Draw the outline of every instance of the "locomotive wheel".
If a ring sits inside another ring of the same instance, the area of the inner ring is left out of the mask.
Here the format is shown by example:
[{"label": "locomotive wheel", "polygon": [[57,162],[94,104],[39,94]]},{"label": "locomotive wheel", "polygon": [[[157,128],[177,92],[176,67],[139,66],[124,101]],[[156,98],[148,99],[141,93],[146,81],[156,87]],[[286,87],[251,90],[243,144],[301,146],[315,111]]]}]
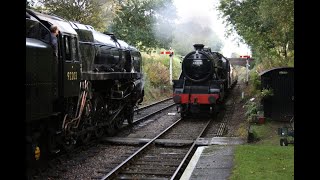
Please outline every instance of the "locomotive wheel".
[{"label": "locomotive wheel", "polygon": [[95,94],[95,98],[93,102],[93,112],[94,110],[93,116],[93,120],[95,121],[94,125],[95,129],[94,133],[97,138],[103,137],[104,131],[103,127],[99,127],[98,125],[104,118],[105,117],[103,111],[104,113],[104,109],[103,107],[104,103],[103,99],[100,94]]},{"label": "locomotive wheel", "polygon": [[101,127],[95,126],[95,136],[98,138],[102,137],[104,133],[104,131],[103,127]]},{"label": "locomotive wheel", "polygon": [[73,138],[69,138],[65,140],[63,144],[63,149],[64,147],[65,151],[70,152],[74,149],[76,144],[76,140],[73,139]]},{"label": "locomotive wheel", "polygon": [[133,110],[132,113],[130,113],[127,117],[127,121],[129,125],[132,125],[133,123],[134,116],[133,112],[134,114]]},{"label": "locomotive wheel", "polygon": [[85,133],[81,135],[80,134],[80,139],[82,143],[87,144],[89,142],[92,135],[92,132],[90,131],[85,130],[90,127],[91,127],[91,120],[90,116],[92,109],[92,105],[90,101],[88,100],[86,104],[84,116],[85,116],[85,121],[81,123],[80,131],[85,131]]},{"label": "locomotive wheel", "polygon": [[115,129],[115,125],[112,123],[106,127],[106,133],[110,136],[111,136],[115,135],[116,131]]},{"label": "locomotive wheel", "polygon": [[219,113],[219,110],[218,106],[214,106],[216,107],[213,107],[211,114],[212,119],[213,118],[216,118],[217,117]]},{"label": "locomotive wheel", "polygon": [[[79,136],[81,137],[79,137],[81,141],[83,144],[87,144],[89,141],[90,143],[91,133],[92,132],[88,131],[83,134]],[[81,128],[80,129],[81,131],[85,131],[88,127],[91,127],[87,124],[83,124]]]},{"label": "locomotive wheel", "polygon": [[181,118],[184,118],[186,116],[184,112],[181,112]]},{"label": "locomotive wheel", "polygon": [[98,138],[102,137],[104,133],[104,132],[103,128],[99,128],[95,130],[95,136]]},{"label": "locomotive wheel", "polygon": [[188,115],[186,110],[188,109],[184,106],[180,106],[180,111],[181,119],[185,118],[186,116],[187,118],[187,114]]},{"label": "locomotive wheel", "polygon": [[129,106],[127,110],[128,113],[127,114],[126,118],[129,125],[132,125],[133,123],[134,114],[134,110],[133,106]]},{"label": "locomotive wheel", "polygon": [[120,130],[123,124],[124,120],[125,119],[121,116],[115,120],[115,127],[114,125],[115,129],[117,129],[118,130],[119,128]]}]

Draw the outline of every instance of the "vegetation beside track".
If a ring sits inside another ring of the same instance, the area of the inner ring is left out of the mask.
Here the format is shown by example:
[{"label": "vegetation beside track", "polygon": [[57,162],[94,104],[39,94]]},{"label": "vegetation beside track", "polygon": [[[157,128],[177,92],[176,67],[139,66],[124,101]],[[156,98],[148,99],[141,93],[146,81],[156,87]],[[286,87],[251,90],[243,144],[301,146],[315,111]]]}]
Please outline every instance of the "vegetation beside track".
[{"label": "vegetation beside track", "polygon": [[277,133],[277,128],[284,126],[284,123],[275,122],[271,122],[267,121],[265,124],[257,125],[251,125],[251,128],[254,135],[254,142],[249,144],[242,145],[236,146],[235,153],[234,167],[230,180],[241,180],[274,179],[294,179],[294,145],[290,144],[287,146],[280,146],[280,138]]}]

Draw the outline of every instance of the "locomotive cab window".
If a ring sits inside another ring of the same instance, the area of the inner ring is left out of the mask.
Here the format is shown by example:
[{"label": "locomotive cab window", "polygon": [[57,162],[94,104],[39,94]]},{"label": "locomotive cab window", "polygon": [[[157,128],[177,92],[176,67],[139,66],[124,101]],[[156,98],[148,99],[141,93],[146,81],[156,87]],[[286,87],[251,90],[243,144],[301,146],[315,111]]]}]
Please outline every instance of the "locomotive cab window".
[{"label": "locomotive cab window", "polygon": [[40,40],[44,42],[49,43],[50,41],[50,31],[42,24],[38,21],[33,18],[29,19],[26,19],[26,37],[28,38],[32,38]]},{"label": "locomotive cab window", "polygon": [[65,61],[79,61],[78,57],[77,56],[77,39],[76,37],[64,36],[63,41],[64,41],[65,57]]}]

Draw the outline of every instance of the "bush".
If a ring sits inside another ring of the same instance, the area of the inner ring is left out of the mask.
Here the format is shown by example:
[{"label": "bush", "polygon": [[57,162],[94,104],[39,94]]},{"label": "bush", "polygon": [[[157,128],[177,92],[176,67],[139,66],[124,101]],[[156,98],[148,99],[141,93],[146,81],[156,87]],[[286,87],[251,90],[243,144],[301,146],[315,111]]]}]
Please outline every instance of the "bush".
[{"label": "bush", "polygon": [[[172,96],[172,85],[170,85],[169,62],[170,60],[168,55],[151,54],[142,53],[143,62],[142,67],[144,73],[145,81],[145,87],[144,85],[145,93],[144,102],[141,104],[146,104],[166,98]],[[181,72],[181,66],[179,56],[174,56],[172,64],[173,68],[172,73],[173,79],[178,79]]]},{"label": "bush", "polygon": [[252,119],[253,116],[257,114],[258,110],[258,106],[256,102],[254,101],[250,101],[250,100],[246,102],[244,106],[246,109],[245,115],[248,120]]},{"label": "bush", "polygon": [[254,71],[251,71],[250,76],[250,84],[252,84],[255,91],[258,90],[260,90],[261,84],[261,82],[260,77],[258,73]]}]

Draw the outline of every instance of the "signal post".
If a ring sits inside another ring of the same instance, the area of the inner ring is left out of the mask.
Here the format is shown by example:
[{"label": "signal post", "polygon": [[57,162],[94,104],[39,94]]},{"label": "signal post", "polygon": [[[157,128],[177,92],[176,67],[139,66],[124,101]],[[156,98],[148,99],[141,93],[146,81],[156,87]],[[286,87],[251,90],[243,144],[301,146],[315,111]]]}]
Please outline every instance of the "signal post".
[{"label": "signal post", "polygon": [[161,52],[161,54],[169,54],[170,59],[169,66],[169,71],[170,81],[170,85],[173,85],[172,78],[172,65],[173,57],[174,51],[173,53],[171,46],[169,50],[170,51]]},{"label": "signal post", "polygon": [[169,53],[170,51],[169,57],[170,55],[170,69],[169,67],[170,75],[170,85],[173,85],[172,78],[172,67],[173,53],[171,48],[170,46],[170,50]]}]

